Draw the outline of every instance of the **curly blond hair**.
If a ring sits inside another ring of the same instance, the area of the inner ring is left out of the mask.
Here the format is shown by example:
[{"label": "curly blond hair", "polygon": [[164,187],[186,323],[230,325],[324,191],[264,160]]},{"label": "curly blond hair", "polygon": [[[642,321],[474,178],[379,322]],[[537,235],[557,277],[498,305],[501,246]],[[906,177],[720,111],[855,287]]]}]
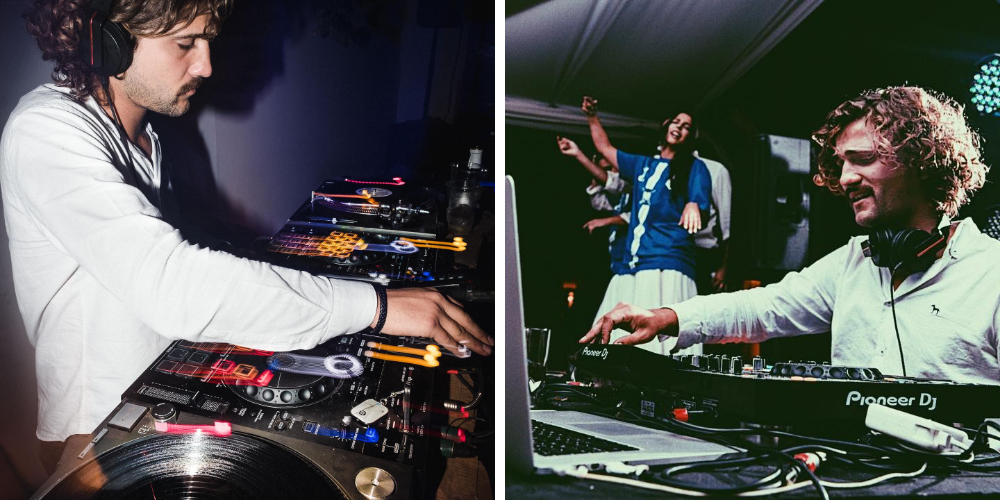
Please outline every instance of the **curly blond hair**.
[{"label": "curly blond hair", "polygon": [[918,170],[922,186],[938,213],[954,217],[960,207],[968,202],[975,191],[983,186],[989,167],[982,162],[979,135],[969,127],[964,115],[963,107],[949,97],[917,87],[891,87],[868,91],[841,104],[828,115],[825,124],[811,136],[819,146],[818,159],[819,172],[813,179],[816,185],[825,186],[836,195],[844,195],[840,181],[842,162],[835,150],[837,138],[847,126],[858,120],[864,120],[873,130],[877,154],[882,158],[889,158],[905,168]]}]

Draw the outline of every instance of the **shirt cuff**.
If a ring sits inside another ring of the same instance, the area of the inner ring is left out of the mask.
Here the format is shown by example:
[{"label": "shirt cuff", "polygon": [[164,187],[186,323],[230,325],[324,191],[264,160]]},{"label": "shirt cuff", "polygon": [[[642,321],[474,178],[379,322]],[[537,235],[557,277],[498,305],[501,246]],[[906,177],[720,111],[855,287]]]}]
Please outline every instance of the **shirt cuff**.
[{"label": "shirt cuff", "polygon": [[591,196],[595,195],[603,190],[603,187],[600,185],[589,185],[586,189],[586,193]]},{"label": "shirt cuff", "polygon": [[607,179],[604,186],[605,190],[611,193],[619,194],[623,192],[625,183],[620,177],[619,173],[612,170],[608,172]]},{"label": "shirt cuff", "polygon": [[619,214],[620,218],[627,223],[630,223],[631,212],[623,212]]},{"label": "shirt cuff", "polygon": [[678,320],[678,332],[677,343],[675,349],[679,350],[684,349],[696,344],[706,343],[707,337],[705,324],[698,317],[696,304],[691,304],[691,300],[689,300],[668,307],[676,313]]},{"label": "shirt cuff", "polygon": [[375,318],[378,300],[373,286],[368,283],[356,281],[331,279],[334,288],[333,319],[328,330],[330,337],[359,332],[370,326]]}]

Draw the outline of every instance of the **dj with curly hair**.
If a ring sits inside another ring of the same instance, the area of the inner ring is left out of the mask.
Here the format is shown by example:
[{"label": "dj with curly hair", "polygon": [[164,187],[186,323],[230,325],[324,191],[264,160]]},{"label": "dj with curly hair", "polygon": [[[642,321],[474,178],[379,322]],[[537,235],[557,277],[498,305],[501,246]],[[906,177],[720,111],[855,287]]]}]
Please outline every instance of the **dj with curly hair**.
[{"label": "dj with curly hair", "polygon": [[874,367],[890,374],[982,384],[1000,384],[1000,254],[1000,242],[981,233],[972,219],[951,220],[985,180],[988,167],[982,162],[978,135],[968,127],[961,107],[953,100],[916,87],[898,87],[867,92],[836,107],[813,137],[819,148],[819,171],[814,182],[848,198],[858,224],[871,230],[870,235],[858,237],[801,271],[788,274],[782,281],[762,288],[702,297],[650,311],[624,303],[601,318],[580,342],[606,341],[615,326],[633,333],[616,341],[625,344],[645,343],[659,336],[677,336],[679,349],[698,343],[760,342],[769,338],[832,332],[832,363],[840,365]]},{"label": "dj with curly hair", "polygon": [[120,395],[172,340],[233,343],[261,349],[281,351],[310,348],[333,337],[370,328],[389,334],[430,337],[458,354],[461,342],[480,354],[489,354],[492,341],[456,302],[432,290],[387,290],[367,283],[330,279],[242,258],[188,243],[173,225],[172,197],[157,136],[148,120],[148,111],[176,117],[185,113],[198,86],[212,74],[209,45],[230,9],[233,0],[36,0],[25,16],[45,60],[55,61],[54,84],[41,85],[23,97],[10,116],[0,140],[0,179],[18,306],[36,354],[39,412],[37,432],[46,468],[53,471],[60,456],[73,451],[119,403]]}]

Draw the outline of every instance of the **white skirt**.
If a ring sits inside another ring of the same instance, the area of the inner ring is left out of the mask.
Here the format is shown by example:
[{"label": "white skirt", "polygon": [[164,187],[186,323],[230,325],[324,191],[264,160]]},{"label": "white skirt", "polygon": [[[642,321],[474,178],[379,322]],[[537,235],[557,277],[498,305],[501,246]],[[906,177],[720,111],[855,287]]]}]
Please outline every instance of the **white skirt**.
[{"label": "white skirt", "polygon": [[[654,309],[681,302],[697,295],[697,287],[694,280],[681,272],[673,270],[643,270],[633,275],[614,275],[608,286],[594,322],[615,307],[618,303],[623,302],[647,309]],[[662,342],[657,338],[639,347],[660,354],[667,355],[676,343],[676,338],[670,337]],[[675,353],[700,355],[704,351],[700,343]],[[611,332],[611,341],[630,334],[626,330],[616,329]]]}]

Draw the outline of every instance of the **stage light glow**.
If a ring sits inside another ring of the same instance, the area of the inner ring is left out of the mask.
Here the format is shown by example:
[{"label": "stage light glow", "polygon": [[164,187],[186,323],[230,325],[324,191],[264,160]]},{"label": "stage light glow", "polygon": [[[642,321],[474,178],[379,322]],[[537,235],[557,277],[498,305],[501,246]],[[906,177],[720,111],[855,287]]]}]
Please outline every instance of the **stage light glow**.
[{"label": "stage light glow", "polygon": [[976,72],[973,76],[969,90],[971,95],[970,102],[979,114],[983,115],[1000,116],[1000,54],[995,53],[979,61]]},{"label": "stage light glow", "polygon": [[365,181],[355,180],[348,178],[344,178],[345,182],[355,183],[362,184],[385,185],[401,186],[406,183],[399,177],[393,177],[391,182]]}]

